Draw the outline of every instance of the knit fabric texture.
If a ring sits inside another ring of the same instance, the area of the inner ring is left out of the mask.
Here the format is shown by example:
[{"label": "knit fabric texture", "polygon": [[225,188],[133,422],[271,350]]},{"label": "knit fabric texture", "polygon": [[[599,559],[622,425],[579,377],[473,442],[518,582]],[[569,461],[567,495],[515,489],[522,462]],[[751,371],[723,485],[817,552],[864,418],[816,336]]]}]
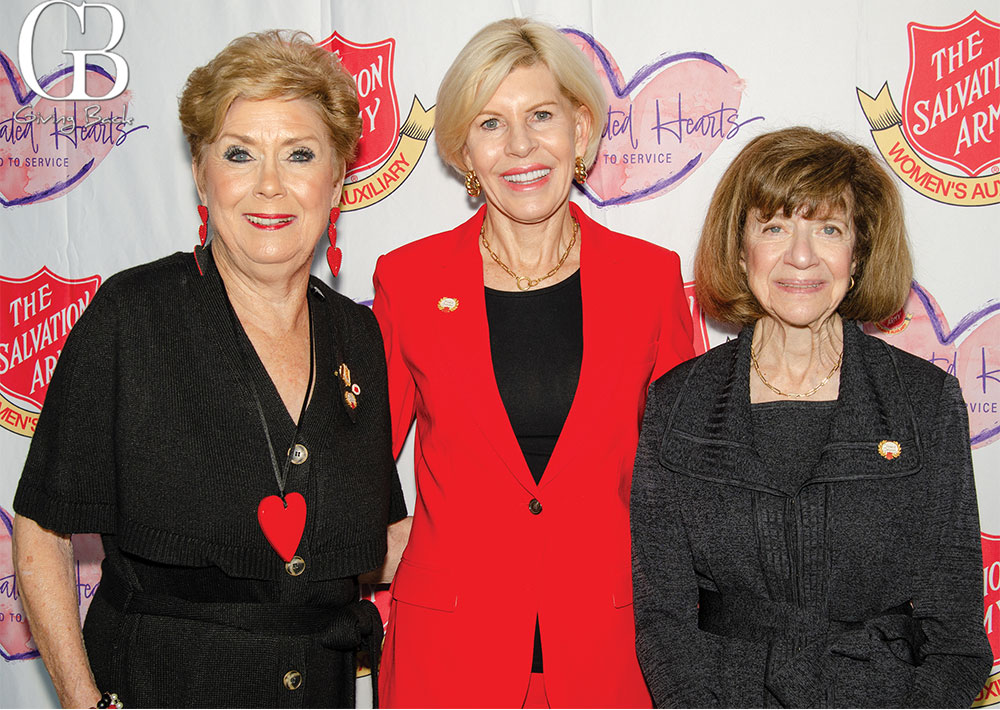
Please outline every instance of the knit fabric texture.
[{"label": "knit fabric texture", "polygon": [[[105,566],[136,590],[202,602],[269,604],[333,610],[357,598],[356,575],[379,566],[386,554],[386,525],[407,515],[391,451],[385,363],[380,331],[371,310],[337,294],[316,278],[310,280],[307,294],[314,325],[316,372],[313,394],[298,431],[243,330],[233,325],[224,286],[208,249],[201,248],[117,273],[102,286],[70,334],[50,385],[14,502],[17,513],[62,533],[101,532],[106,550]],[[132,706],[353,706],[354,652],[327,647],[316,633],[290,633],[261,618],[260,628],[248,630],[188,619],[130,613],[112,602],[101,586],[95,595],[84,631],[91,663],[101,688],[115,690]],[[305,529],[296,553],[305,560],[305,572],[293,578],[259,528],[256,511],[260,499],[279,492],[260,415],[264,414],[279,464],[294,443],[304,446],[309,456],[289,467],[285,491],[302,493],[307,505]],[[302,686],[290,692],[281,680],[290,669],[302,674]],[[350,371],[350,384],[342,374],[341,364]]]},{"label": "knit fabric texture", "polygon": [[[935,366],[862,333],[856,324],[845,323],[843,365],[838,399],[822,436],[796,439],[788,449],[816,462],[802,475],[775,472],[758,449],[749,399],[751,327],[735,339],[675,368],[652,386],[636,459],[631,502],[634,586],[638,657],[656,704],[665,707],[967,707],[981,688],[993,660],[982,623],[981,548],[966,408],[956,379]],[[705,593],[741,612],[706,631]],[[884,440],[899,443],[900,456],[882,457],[878,445]]]}]

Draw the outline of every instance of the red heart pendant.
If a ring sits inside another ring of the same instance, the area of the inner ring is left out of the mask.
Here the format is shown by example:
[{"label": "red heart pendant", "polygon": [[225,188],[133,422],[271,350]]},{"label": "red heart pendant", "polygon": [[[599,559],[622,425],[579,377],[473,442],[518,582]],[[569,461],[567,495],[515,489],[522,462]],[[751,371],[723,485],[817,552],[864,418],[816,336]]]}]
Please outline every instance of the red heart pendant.
[{"label": "red heart pendant", "polygon": [[330,269],[335,277],[338,275],[341,265],[342,259],[342,251],[336,247],[328,247],[327,252],[327,258]]},{"label": "red heart pendant", "polygon": [[306,502],[299,492],[291,492],[285,496],[285,501],[275,495],[270,495],[261,500],[257,512],[259,524],[267,540],[285,562],[290,561],[295,554],[304,531],[306,515]]}]

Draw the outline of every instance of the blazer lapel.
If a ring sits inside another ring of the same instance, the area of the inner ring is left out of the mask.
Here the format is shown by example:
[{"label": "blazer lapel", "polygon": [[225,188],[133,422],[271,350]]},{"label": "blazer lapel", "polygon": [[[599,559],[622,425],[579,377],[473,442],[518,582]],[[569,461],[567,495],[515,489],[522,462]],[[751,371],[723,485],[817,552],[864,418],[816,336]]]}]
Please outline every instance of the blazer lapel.
[{"label": "blazer lapel", "polygon": [[607,281],[618,256],[609,236],[584,214],[577,205],[570,202],[571,213],[580,225],[580,271],[583,323],[583,354],[579,379],[571,407],[541,481],[541,487],[549,485],[571,463],[573,455],[594,449],[581,444],[597,430],[587,418],[605,410],[599,400],[602,386],[606,379],[602,370],[614,364],[614,339],[608,334],[614,332],[616,315],[615,311],[619,306],[615,299],[607,296],[614,291]]},{"label": "blazer lapel", "polygon": [[454,231],[454,248],[449,257],[443,259],[436,283],[440,285],[440,294],[434,293],[435,304],[441,298],[458,298],[458,307],[452,311],[433,305],[436,311],[431,321],[442,361],[447,364],[448,372],[460,397],[467,399],[466,414],[476,422],[486,439],[509,471],[527,491],[538,490],[512,429],[496,383],[493,367],[486,313],[482,258],[478,246],[478,236],[485,214],[485,208],[481,208],[471,219]]}]

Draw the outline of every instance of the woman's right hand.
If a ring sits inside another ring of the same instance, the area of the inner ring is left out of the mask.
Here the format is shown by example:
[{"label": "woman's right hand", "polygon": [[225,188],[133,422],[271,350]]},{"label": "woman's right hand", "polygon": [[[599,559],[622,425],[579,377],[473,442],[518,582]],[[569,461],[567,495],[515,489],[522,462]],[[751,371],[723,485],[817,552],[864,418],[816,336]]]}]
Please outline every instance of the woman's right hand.
[{"label": "woman's right hand", "polygon": [[387,551],[386,556],[381,567],[359,576],[359,583],[370,584],[391,583],[408,541],[413,518],[409,516],[387,526]]},{"label": "woman's right hand", "polygon": [[30,625],[32,635],[54,684],[60,703],[64,707],[95,707],[101,696],[91,670],[84,645],[77,598],[73,548],[70,536],[45,529],[33,520],[17,515],[13,525],[13,555],[16,578],[22,604]]}]

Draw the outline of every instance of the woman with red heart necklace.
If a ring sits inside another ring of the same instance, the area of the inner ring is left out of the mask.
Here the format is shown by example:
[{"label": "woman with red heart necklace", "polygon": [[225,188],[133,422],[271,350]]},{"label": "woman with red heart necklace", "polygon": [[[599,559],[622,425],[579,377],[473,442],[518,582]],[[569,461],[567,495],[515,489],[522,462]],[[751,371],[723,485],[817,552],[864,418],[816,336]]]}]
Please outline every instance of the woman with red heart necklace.
[{"label": "woman with red heart necklace", "polygon": [[[377,667],[383,625],[373,604],[359,600],[359,573],[377,579],[386,558],[388,525],[406,516],[391,453],[385,363],[378,325],[369,310],[338,294],[310,274],[316,244],[329,236],[328,260],[335,276],[341,263],[334,230],[346,164],[352,159],[361,128],[356,88],[334,55],[313,45],[306,36],[273,31],[239,38],[189,77],[180,101],[180,118],[191,149],[193,175],[201,201],[200,246],[108,278],[71,333],[55,371],[15,498],[14,546],[19,587],[35,640],[64,706],[259,706],[354,707],[355,651],[365,647]],[[80,633],[70,533],[102,533],[105,551],[101,582]]]}]

